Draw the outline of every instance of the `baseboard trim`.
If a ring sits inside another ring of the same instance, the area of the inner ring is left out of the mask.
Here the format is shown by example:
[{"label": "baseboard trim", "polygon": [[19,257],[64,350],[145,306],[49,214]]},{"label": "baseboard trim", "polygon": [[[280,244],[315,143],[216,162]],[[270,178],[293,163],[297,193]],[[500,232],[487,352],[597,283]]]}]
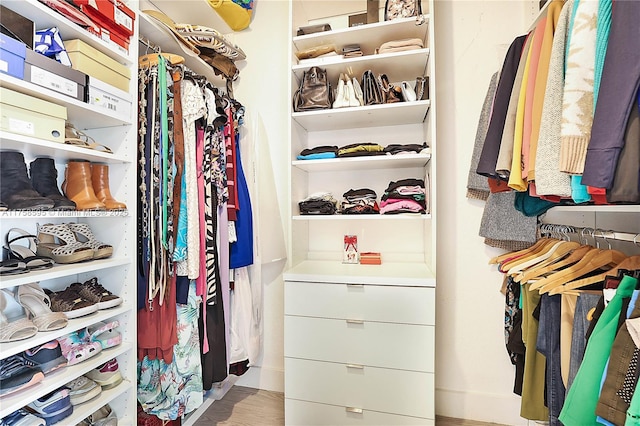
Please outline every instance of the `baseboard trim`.
[{"label": "baseboard trim", "polygon": [[435,405],[436,415],[440,416],[496,423],[500,424],[518,426],[525,426],[529,424],[528,421],[520,416],[520,397],[516,395],[491,394],[487,393],[463,391],[448,389],[436,388],[435,395]]}]

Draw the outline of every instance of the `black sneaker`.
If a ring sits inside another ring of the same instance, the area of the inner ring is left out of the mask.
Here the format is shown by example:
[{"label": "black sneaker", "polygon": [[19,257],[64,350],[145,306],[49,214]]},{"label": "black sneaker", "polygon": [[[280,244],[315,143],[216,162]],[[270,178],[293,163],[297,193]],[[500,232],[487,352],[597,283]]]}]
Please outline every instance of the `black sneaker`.
[{"label": "black sneaker", "polygon": [[41,381],[45,377],[40,368],[30,365],[23,357],[14,355],[7,358],[0,360],[0,397],[28,387]]},{"label": "black sneaker", "polygon": [[54,340],[27,350],[20,355],[29,363],[34,366],[39,367],[44,374],[46,374],[58,368],[66,366],[67,361],[63,354],[58,340]]}]

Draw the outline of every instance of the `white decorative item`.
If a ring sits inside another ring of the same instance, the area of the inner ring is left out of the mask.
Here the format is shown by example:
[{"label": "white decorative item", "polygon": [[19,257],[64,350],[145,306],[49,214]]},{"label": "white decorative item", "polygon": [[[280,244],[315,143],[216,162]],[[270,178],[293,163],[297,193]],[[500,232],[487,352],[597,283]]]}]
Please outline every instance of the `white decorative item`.
[{"label": "white decorative item", "polygon": [[358,257],[357,242],[357,235],[344,235],[343,263],[353,264],[357,264],[359,261]]}]

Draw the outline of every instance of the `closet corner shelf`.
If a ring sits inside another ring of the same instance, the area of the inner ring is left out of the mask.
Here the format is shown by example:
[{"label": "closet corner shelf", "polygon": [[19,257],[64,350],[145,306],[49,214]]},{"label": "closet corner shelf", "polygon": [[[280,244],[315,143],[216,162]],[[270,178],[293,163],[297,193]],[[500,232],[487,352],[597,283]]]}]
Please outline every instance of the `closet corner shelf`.
[{"label": "closet corner shelf", "polygon": [[[177,54],[184,57],[185,61],[184,65],[192,71],[200,75],[204,76],[215,85],[224,85],[225,81],[222,77],[215,75],[213,68],[193,52],[187,49],[183,49],[172,35],[168,32],[169,30],[153,22],[153,18],[151,18],[144,13],[139,13],[139,33],[144,37],[160,48],[162,52]],[[145,53],[143,49],[140,52],[141,55]]]},{"label": "closet corner shelf", "polygon": [[[124,342],[115,347],[103,350],[97,355],[75,365],[62,367],[50,373],[38,384],[2,397],[2,405],[0,409],[0,418],[9,414],[24,406],[30,402],[58,388],[65,383],[81,375],[119,355],[124,353],[132,349],[134,345],[130,342]],[[121,393],[122,388],[118,387],[114,388],[114,392]]]},{"label": "closet corner shelf", "polygon": [[424,214],[406,213],[404,214],[390,214],[386,215],[380,214],[350,214],[342,215],[344,214],[324,215],[296,215],[292,217],[293,220],[304,221],[330,221],[353,220],[357,221],[368,220],[386,221],[397,220],[411,220],[418,221],[431,219],[431,214]]},{"label": "closet corner shelf", "polygon": [[640,205],[576,205],[574,206],[561,206],[553,207],[548,211],[557,212],[580,212],[603,213],[640,213]]},{"label": "closet corner shelf", "polygon": [[420,25],[416,25],[416,18],[414,17],[380,22],[353,27],[337,29],[334,30],[293,37],[293,44],[297,50],[302,50],[325,44],[334,44],[339,50],[343,46],[349,44],[360,44],[362,51],[372,51],[383,43],[391,40],[395,40],[411,38],[420,38],[426,45],[426,37],[430,18],[430,14],[424,14],[424,23]]},{"label": "closet corner shelf", "polygon": [[4,6],[34,21],[38,29],[56,27],[59,29],[63,40],[80,39],[105,54],[122,64],[128,66],[134,63],[134,60],[129,53],[124,52],[123,48],[113,46],[100,38],[77,25],[64,16],[51,9],[44,4],[36,0],[12,0],[3,2]]},{"label": "closet corner shelf", "polygon": [[72,122],[76,128],[83,129],[111,127],[129,125],[134,124],[129,117],[123,117],[103,108],[83,102],[52,90],[5,74],[0,74],[0,86],[12,90],[57,104],[67,107],[68,121]]},{"label": "closet corner shelf", "polygon": [[[292,70],[298,80],[302,78],[303,72],[314,65],[327,70],[329,81],[333,83],[338,80],[340,74],[348,71],[349,75],[354,76],[360,81],[363,74],[366,70],[372,70],[376,75],[381,74],[386,74],[392,83],[398,83],[404,80],[414,82],[417,76],[421,76],[425,75],[427,65],[430,51],[428,48],[419,49],[404,51],[370,55],[365,55],[360,57],[344,59],[340,57],[324,59],[318,62],[303,62],[292,67]],[[401,68],[397,67],[399,63],[403,64]]]},{"label": "closet corner shelf", "polygon": [[355,171],[394,168],[404,168],[423,167],[431,160],[431,153],[422,153],[420,154],[406,154],[354,157],[310,160],[295,160],[291,162],[293,166],[302,170],[315,172]]},{"label": "closet corner shelf", "polygon": [[116,154],[99,151],[62,143],[8,132],[0,130],[0,148],[3,150],[12,150],[21,152],[28,158],[42,156],[55,157],[56,159],[65,161],[82,159],[81,160],[95,161],[112,164],[125,163],[131,163],[135,161],[135,158],[130,158]]},{"label": "closet corner shelf", "polygon": [[308,281],[326,283],[362,284],[364,282],[375,285],[435,287],[436,282],[434,273],[423,263],[405,262],[384,262],[380,265],[344,264],[339,261],[321,260],[305,260],[284,272],[283,277],[285,281]]},{"label": "closet corner shelf", "polygon": [[33,282],[37,282],[70,276],[99,270],[127,265],[132,263],[132,259],[127,257],[122,256],[105,259],[89,261],[81,263],[65,264],[55,264],[52,268],[29,272],[24,274],[0,276],[0,289],[4,289]]},{"label": "closet corner shelf", "polygon": [[26,350],[48,342],[59,337],[69,333],[83,328],[100,321],[104,321],[124,313],[130,312],[132,309],[125,300],[121,305],[110,309],[99,310],[89,315],[71,319],[70,318],[67,326],[58,330],[47,332],[39,332],[31,338],[13,342],[3,343],[1,353],[3,358],[20,353]]},{"label": "closet corner shelf", "polygon": [[292,119],[308,131],[341,130],[355,128],[389,126],[393,126],[405,124],[418,124],[423,122],[429,110],[430,104],[429,100],[405,102],[333,109],[327,109],[303,112],[292,112]]}]

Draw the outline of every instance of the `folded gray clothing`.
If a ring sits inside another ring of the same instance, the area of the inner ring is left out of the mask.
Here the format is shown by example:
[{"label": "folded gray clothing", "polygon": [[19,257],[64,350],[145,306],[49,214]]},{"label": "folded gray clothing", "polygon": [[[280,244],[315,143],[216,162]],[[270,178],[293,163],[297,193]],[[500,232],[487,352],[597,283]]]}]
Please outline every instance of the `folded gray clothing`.
[{"label": "folded gray clothing", "polygon": [[377,195],[375,191],[371,189],[367,188],[363,188],[355,190],[351,189],[343,194],[343,196],[346,200],[350,202],[354,202],[361,199],[371,199],[375,201],[377,197]]},{"label": "folded gray clothing", "polygon": [[509,191],[507,192],[491,193],[487,199],[480,226],[479,236],[493,240],[530,242],[533,243],[537,241],[537,216],[528,217],[517,210],[514,205],[516,193],[515,191]]},{"label": "folded gray clothing", "polygon": [[423,144],[390,144],[385,147],[384,152],[391,154],[403,153],[412,152],[419,153],[424,149],[429,148],[425,141]]},{"label": "folded gray clothing", "polygon": [[491,78],[488,90],[485,96],[479,119],[475,138],[475,142],[468,176],[467,187],[467,197],[469,198],[486,200],[490,191],[486,177],[478,174],[476,172],[490,120],[491,110],[497,86],[498,72],[495,72]]}]

